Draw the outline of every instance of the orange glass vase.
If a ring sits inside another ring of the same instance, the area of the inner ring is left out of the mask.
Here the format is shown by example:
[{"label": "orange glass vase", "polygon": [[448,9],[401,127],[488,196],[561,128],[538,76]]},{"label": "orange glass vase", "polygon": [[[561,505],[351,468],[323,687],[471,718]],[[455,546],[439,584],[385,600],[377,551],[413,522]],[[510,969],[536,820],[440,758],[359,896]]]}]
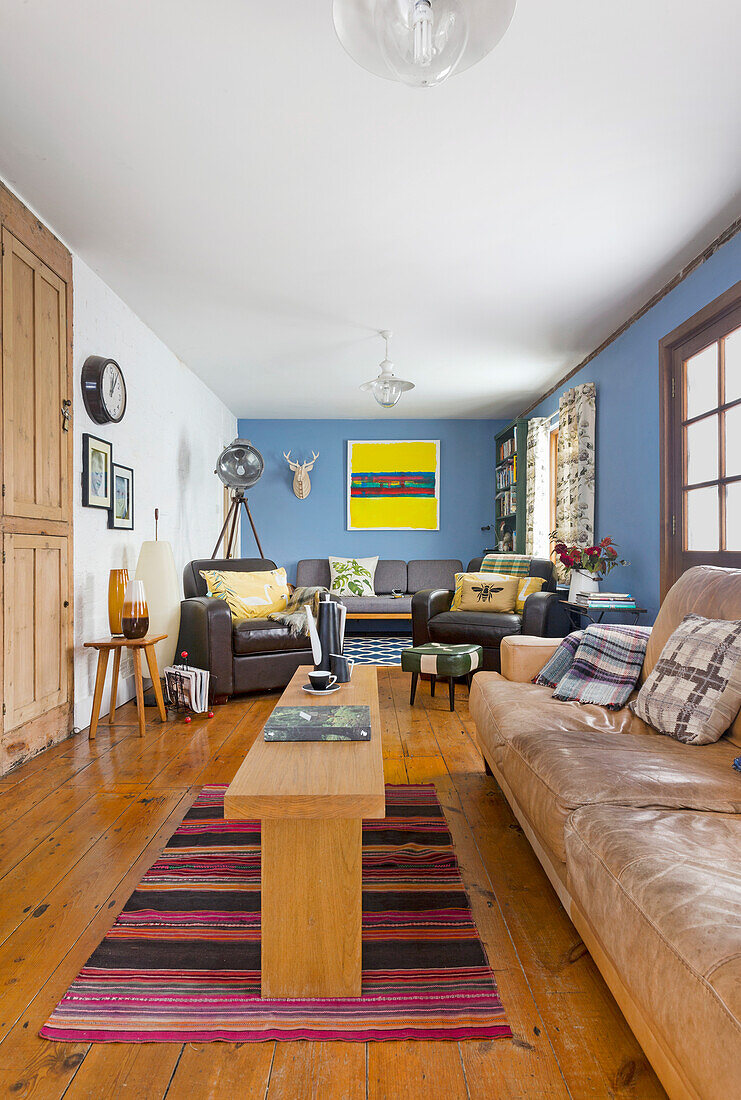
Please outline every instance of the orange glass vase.
[{"label": "orange glass vase", "polygon": [[108,595],[108,607],[110,631],[112,635],[122,635],[121,619],[125,593],[129,582],[129,574],[127,569],[115,569],[110,571]]},{"label": "orange glass vase", "polygon": [[125,637],[130,640],[142,638],[147,634],[149,627],[149,612],[143,582],[135,579],[129,583],[124,598],[121,621],[122,631]]}]

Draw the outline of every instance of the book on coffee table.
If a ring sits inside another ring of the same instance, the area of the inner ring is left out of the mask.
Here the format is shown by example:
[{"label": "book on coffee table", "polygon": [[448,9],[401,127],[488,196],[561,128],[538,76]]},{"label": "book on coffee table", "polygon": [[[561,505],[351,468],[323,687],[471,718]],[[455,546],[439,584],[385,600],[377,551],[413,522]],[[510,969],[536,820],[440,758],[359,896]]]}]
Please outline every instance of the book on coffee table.
[{"label": "book on coffee table", "polygon": [[353,741],[370,741],[371,734],[370,708],[366,706],[339,706],[301,708],[300,706],[276,707],[264,728],[264,741],[298,742]]}]

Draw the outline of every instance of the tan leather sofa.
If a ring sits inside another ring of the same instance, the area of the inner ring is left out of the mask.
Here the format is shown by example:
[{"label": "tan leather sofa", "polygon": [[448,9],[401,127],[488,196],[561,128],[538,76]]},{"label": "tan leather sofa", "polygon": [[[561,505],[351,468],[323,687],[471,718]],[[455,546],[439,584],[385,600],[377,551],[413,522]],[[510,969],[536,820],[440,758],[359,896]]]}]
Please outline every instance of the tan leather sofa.
[{"label": "tan leather sofa", "polygon": [[[690,747],[656,733],[626,708],[613,713],[601,707],[553,701],[551,690],[530,683],[559,643],[555,639],[514,637],[502,640],[502,673],[479,672],[474,679],[470,703],[484,756],[567,910],[671,1098],[726,1100],[741,1095],[741,774],[732,769],[732,760],[741,754],[741,715],[717,744]],[[741,571],[702,567],[689,570],[669,592],[653,628],[642,675],[649,674],[670,634],[689,611],[713,618],[741,619]]]}]

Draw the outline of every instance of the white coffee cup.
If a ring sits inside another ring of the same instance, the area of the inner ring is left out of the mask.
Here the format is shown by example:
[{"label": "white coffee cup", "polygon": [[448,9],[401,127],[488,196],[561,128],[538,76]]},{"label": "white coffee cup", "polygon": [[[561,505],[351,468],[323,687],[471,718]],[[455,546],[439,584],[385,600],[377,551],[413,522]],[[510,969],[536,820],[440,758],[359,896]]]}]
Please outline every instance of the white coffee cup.
[{"label": "white coffee cup", "polygon": [[328,672],[319,670],[309,673],[309,678],[312,688],[317,691],[325,691],[330,689],[337,681],[337,677]]}]

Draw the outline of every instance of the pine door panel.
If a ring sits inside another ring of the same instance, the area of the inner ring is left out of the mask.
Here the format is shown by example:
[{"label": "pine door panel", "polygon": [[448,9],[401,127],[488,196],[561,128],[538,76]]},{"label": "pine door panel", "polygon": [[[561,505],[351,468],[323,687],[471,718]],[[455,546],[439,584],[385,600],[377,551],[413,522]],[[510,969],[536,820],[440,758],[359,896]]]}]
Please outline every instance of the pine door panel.
[{"label": "pine door panel", "polygon": [[67,479],[67,450],[71,436],[62,430],[61,402],[67,396],[66,327],[66,284],[4,228],[3,233],[3,417],[4,424],[3,481],[5,487],[4,514],[8,516],[61,521],[68,520]]},{"label": "pine door panel", "polygon": [[67,648],[68,586],[68,540],[64,537],[6,534],[4,538],[5,566],[4,603],[5,646],[4,687],[6,733],[45,714],[67,700],[68,655]]}]

